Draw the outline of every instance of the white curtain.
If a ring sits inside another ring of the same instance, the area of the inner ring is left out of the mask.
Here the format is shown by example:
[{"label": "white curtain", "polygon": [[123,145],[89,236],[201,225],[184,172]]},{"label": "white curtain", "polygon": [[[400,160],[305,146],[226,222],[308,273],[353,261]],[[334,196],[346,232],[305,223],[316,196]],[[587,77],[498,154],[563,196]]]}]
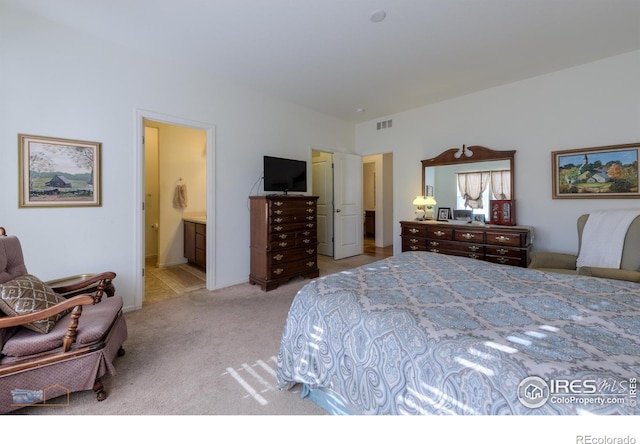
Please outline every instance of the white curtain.
[{"label": "white curtain", "polygon": [[457,179],[459,191],[464,199],[464,204],[465,208],[479,209],[483,209],[483,194],[485,191],[490,180],[490,174],[487,170],[483,172],[463,173],[457,173]]},{"label": "white curtain", "polygon": [[511,174],[510,170],[501,170],[497,171],[491,171],[491,191],[495,199],[500,200],[511,200]]}]

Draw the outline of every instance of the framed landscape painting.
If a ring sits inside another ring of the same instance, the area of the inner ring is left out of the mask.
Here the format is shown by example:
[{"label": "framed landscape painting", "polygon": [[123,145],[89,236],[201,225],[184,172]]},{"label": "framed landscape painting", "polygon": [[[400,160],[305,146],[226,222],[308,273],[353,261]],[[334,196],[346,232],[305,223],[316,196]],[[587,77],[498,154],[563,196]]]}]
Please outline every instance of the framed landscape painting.
[{"label": "framed landscape painting", "polygon": [[638,187],[639,179],[638,161],[640,150],[640,143],[636,143],[559,151],[552,152],[552,198],[640,198]]},{"label": "framed landscape painting", "polygon": [[70,207],[101,206],[101,174],[100,169],[101,143],[93,142],[19,134],[19,207]]}]

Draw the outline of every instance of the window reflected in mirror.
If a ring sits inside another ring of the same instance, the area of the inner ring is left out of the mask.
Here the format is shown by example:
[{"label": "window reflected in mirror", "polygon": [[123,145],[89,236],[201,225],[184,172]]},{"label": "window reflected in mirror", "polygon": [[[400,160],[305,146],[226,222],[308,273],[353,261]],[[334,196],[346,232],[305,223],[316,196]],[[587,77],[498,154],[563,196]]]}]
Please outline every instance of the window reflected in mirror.
[{"label": "window reflected in mirror", "polygon": [[493,161],[446,165],[425,168],[425,188],[429,187],[432,194],[436,199],[439,206],[460,210],[471,210],[474,215],[484,215],[487,221],[490,219],[489,200],[508,200],[512,198],[510,160]]}]

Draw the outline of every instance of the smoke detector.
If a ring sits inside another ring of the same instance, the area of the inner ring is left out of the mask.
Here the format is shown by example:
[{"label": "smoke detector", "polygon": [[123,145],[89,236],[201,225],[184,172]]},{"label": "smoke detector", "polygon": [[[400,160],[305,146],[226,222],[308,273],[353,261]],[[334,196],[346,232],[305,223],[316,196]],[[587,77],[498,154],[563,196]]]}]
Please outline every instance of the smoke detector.
[{"label": "smoke detector", "polygon": [[374,23],[378,23],[382,21],[386,18],[386,12],[383,10],[375,10],[371,13],[370,17],[370,21]]}]

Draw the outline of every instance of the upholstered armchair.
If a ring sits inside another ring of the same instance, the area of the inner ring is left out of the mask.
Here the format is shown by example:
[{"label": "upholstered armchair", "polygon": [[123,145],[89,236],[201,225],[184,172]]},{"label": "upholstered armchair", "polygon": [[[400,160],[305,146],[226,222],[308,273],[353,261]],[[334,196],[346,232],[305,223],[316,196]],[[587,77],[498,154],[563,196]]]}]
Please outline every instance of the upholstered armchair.
[{"label": "upholstered armchair", "polygon": [[125,354],[122,345],[127,338],[127,328],[122,309],[123,299],[117,296],[112,282],[116,275],[112,272],[83,275],[44,283],[27,272],[20,243],[16,236],[0,236],[0,413],[5,413],[29,405],[64,405],[69,402],[69,393],[93,389],[99,402],[108,397],[100,378],[107,373],[115,374],[114,358]]},{"label": "upholstered armchair", "polygon": [[580,265],[578,261],[579,256],[585,245],[592,240],[583,236],[585,226],[590,214],[584,214],[577,219],[577,227],[579,244],[577,254],[572,254],[541,251],[535,251],[531,253],[531,261],[528,267],[552,272],[576,274],[598,277],[640,282],[640,216],[634,218],[628,228],[624,240],[619,268],[590,266]]}]

